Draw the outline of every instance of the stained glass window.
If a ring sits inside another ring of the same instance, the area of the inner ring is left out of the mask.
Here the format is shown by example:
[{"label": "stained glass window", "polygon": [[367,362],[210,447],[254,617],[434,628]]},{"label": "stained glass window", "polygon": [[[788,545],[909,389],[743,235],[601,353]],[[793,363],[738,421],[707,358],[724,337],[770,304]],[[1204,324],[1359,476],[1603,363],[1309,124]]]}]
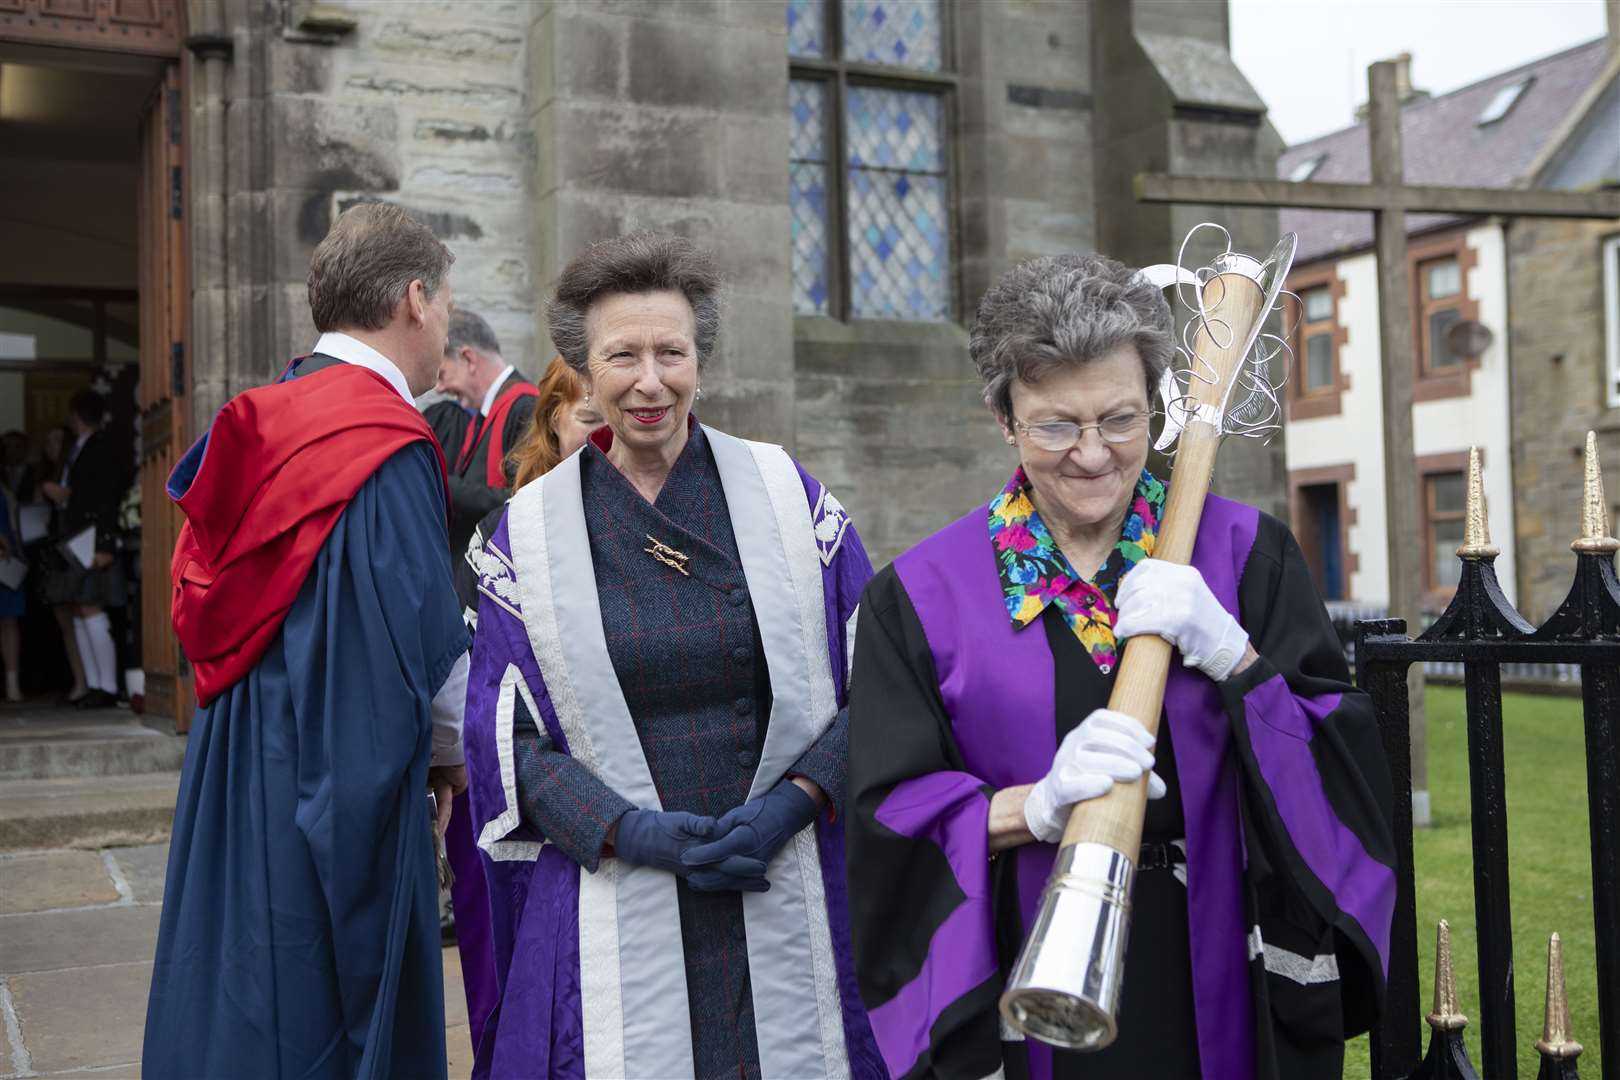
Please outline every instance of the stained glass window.
[{"label": "stained glass window", "polygon": [[942,98],[936,94],[851,86],[847,91],[846,126],[848,177],[848,237],[851,283],[851,313],[857,317],[935,321],[949,316],[943,138],[944,114]]},{"label": "stained glass window", "polygon": [[828,314],[830,297],[828,236],[829,230],[826,138],[825,125],[827,85],[819,81],[790,80],[790,205],[792,217],[792,272],[795,311],[802,314]]},{"label": "stained glass window", "polygon": [[940,0],[842,0],[843,56],[847,60],[937,71],[942,68],[942,17]]},{"label": "stained glass window", "polygon": [[789,55],[796,57],[823,57],[826,53],[826,17],[825,0],[788,0],[786,17]]},{"label": "stained glass window", "polygon": [[[795,312],[839,317],[929,321],[952,317],[947,102],[955,81],[945,71],[943,0],[787,0],[787,34],[792,73],[789,90],[792,269]],[[902,81],[885,78],[881,68],[905,69]]]}]

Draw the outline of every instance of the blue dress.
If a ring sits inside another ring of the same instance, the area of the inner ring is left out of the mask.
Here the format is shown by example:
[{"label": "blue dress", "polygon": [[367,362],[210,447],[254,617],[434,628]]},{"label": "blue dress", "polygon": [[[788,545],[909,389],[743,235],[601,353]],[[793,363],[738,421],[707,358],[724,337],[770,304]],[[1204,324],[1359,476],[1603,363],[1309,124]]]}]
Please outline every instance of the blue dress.
[{"label": "blue dress", "polygon": [[276,639],[248,675],[196,713],[180,787],[145,1035],[143,1075],[168,1078],[443,1078],[446,1068],[438,900],[425,791],[430,749],[432,699],[467,643],[450,577],[442,479],[432,447],[417,442],[396,453],[360,488],[325,543]]}]

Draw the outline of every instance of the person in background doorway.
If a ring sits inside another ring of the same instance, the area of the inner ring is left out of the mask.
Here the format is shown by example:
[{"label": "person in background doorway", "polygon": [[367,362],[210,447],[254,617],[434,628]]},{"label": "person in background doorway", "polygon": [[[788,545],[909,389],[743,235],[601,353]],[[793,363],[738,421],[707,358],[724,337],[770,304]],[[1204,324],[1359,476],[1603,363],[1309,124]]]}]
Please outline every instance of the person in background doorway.
[{"label": "person in background doorway", "polygon": [[[25,611],[24,583],[20,581],[13,587],[0,582],[0,662],[4,663],[5,675],[4,701],[19,704],[23,699],[20,683],[20,663],[21,619]],[[20,528],[17,517],[18,502],[8,484],[0,483],[0,560],[23,558]]]},{"label": "person in background doorway", "polygon": [[55,583],[65,564],[65,557],[55,547],[61,532],[61,508],[45,497],[40,488],[44,479],[59,479],[66,475],[68,451],[73,442],[73,435],[66,425],[57,425],[48,430],[44,437],[40,462],[35,473],[33,488],[34,501],[44,503],[51,513],[47,538],[35,540],[30,547],[30,568],[35,587],[35,597],[50,611],[58,630],[72,685],[58,700],[58,704],[77,704],[87,693],[87,682],[74,628],[75,604],[54,600]]},{"label": "person in background doorway", "polygon": [[3,454],[3,471],[0,475],[0,482],[10,490],[17,506],[34,501],[38,484],[38,472],[29,461],[29,450],[27,436],[21,430],[10,430],[0,437],[0,450]]},{"label": "person in background doorway", "polygon": [[430,406],[425,415],[443,446],[448,466],[451,502],[450,551],[459,560],[478,522],[488,513],[504,505],[511,492],[513,476],[507,454],[522,439],[534,411],[537,389],[503,358],[497,338],[487,322],[473,311],[459,308],[452,312],[448,345],[438,371],[435,389],[456,399]]},{"label": "person in background doorway", "polygon": [[59,510],[56,540],[64,544],[88,529],[94,529],[94,548],[90,563],[82,566],[72,554],[66,554],[47,584],[48,598],[56,607],[71,606],[73,634],[87,690],[75,702],[82,709],[116,705],[118,689],[116,650],[106,609],[126,603],[124,574],[117,558],[117,510],[128,479],[129,467],[121,462],[109,436],[100,429],[107,409],[102,395],[86,388],[71,398],[67,424],[72,436],[62,473],[40,485],[43,493]]}]

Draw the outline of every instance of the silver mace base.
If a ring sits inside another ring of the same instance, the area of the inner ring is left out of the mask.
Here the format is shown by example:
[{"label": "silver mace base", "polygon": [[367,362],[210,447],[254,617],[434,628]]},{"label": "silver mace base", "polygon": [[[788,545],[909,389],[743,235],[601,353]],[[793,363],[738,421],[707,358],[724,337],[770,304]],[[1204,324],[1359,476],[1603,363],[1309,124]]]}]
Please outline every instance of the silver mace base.
[{"label": "silver mace base", "polygon": [[1061,849],[1034,926],[1000,1000],[1000,1011],[1009,1024],[1031,1037],[1060,1048],[1095,1052],[1108,1046],[1117,1038],[1117,1015],[1122,989],[1135,865],[1120,852],[1099,843],[1080,843]]}]

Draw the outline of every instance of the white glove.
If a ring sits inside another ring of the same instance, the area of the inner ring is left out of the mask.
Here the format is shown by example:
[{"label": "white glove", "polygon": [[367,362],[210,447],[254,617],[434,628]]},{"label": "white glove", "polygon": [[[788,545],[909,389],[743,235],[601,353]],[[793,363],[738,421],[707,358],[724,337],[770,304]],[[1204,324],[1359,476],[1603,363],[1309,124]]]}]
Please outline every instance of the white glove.
[{"label": "white glove", "polygon": [[[1055,755],[1049,773],[1032,787],[1024,805],[1024,816],[1030,832],[1040,841],[1055,842],[1062,838],[1072,804],[1105,795],[1116,782],[1132,782],[1152,768],[1154,739],[1140,722],[1127,714],[1099,708],[1065,736]],[[1167,788],[1161,778],[1149,772],[1148,797],[1153,800],[1164,796]]]},{"label": "white glove", "polygon": [[1150,634],[1160,636],[1182,651],[1185,666],[1197,668],[1219,683],[1233,674],[1246,653],[1250,636],[1213,595],[1199,571],[1191,566],[1149,558],[1140,562],[1126,574],[1118,590],[1116,604],[1119,613],[1113,629],[1118,639]]}]

